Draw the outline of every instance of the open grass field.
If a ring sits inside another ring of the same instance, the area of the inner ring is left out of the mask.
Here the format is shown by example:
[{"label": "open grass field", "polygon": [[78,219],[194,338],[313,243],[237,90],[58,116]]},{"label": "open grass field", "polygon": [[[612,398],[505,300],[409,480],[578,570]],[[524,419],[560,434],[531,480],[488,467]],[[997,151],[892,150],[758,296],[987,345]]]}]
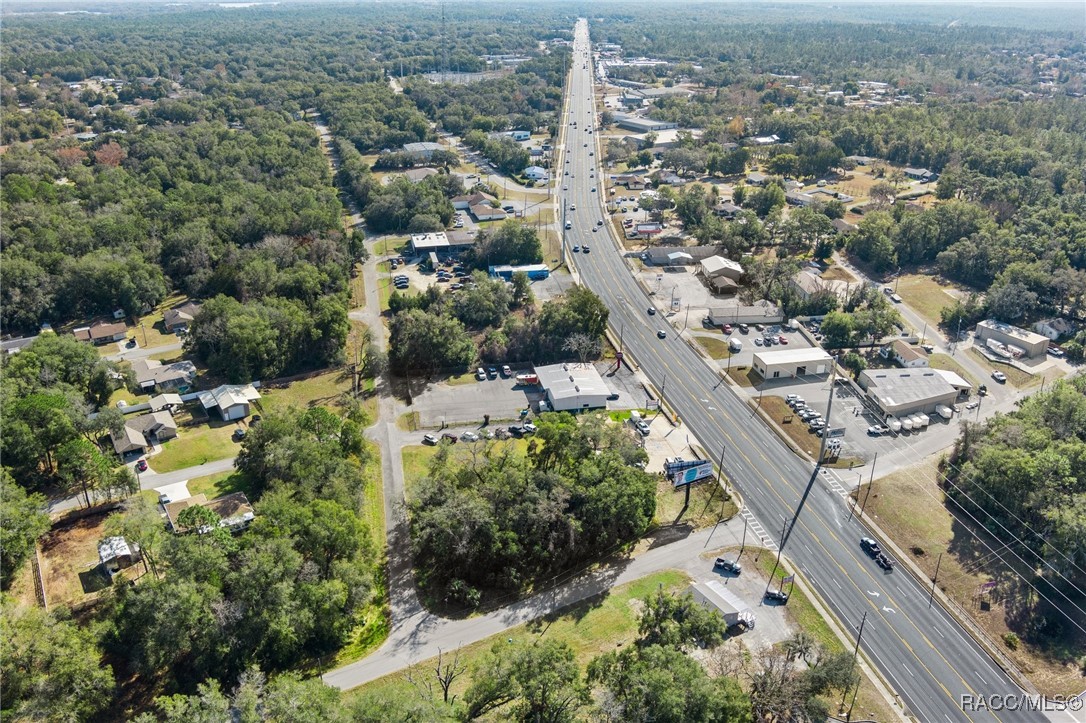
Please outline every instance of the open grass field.
[{"label": "open grass field", "polygon": [[[997,642],[1014,629],[1007,623],[1012,609],[1017,607],[1016,594],[1005,601],[999,597],[978,596],[979,587],[994,578],[986,566],[977,563],[984,560],[993,561],[990,550],[998,550],[1004,542],[985,535],[986,548],[972,531],[950,514],[943,491],[937,483],[939,472],[935,460],[929,460],[919,465],[899,471],[875,481],[866,503],[865,512],[917,565],[929,579],[935,575],[935,568],[939,565],[938,585]],[[1067,662],[1076,644],[1073,636],[1064,636],[1068,649],[1052,651],[1041,650],[1023,642],[1015,651],[998,642],[1004,652],[1021,667],[1044,694],[1078,694],[1083,686],[1081,673]],[[858,494],[868,495],[865,487]],[[1081,645],[1076,652],[1081,657]],[[958,517],[968,519],[959,512]]]},{"label": "open grass field", "polygon": [[694,337],[698,344],[708,353],[710,357],[716,360],[727,359],[732,355],[726,340],[698,335]]},{"label": "open grass field", "polygon": [[252,485],[244,475],[234,470],[195,478],[188,481],[186,485],[192,497],[203,493],[209,500],[237,492],[244,492],[252,501],[253,497]]},{"label": "open grass field", "polygon": [[207,423],[186,427],[180,427],[177,438],[165,442],[162,451],[147,458],[150,466],[157,473],[169,472],[212,461],[228,458],[236,455],[240,447],[238,442],[233,441],[232,434],[239,427],[236,423],[213,420]]},{"label": "open grass field", "polygon": [[723,490],[714,478],[691,487],[689,508],[680,516],[685,498],[685,490],[676,488],[662,475],[658,481],[656,499],[657,503],[653,526],[664,526],[679,523],[685,523],[697,529],[713,525],[723,520],[729,519],[739,512],[734,498],[726,498]]},{"label": "open grass field", "polygon": [[405,236],[385,236],[376,242],[373,246],[373,254],[378,257],[401,254],[407,249],[409,238]]},{"label": "open grass field", "polygon": [[175,334],[167,333],[163,325],[164,312],[187,301],[187,296],[180,294],[175,294],[165,299],[149,314],[138,318],[129,328],[129,337],[134,336],[141,348],[152,348],[176,343],[180,340]]},{"label": "open grass field", "polygon": [[279,411],[287,407],[307,408],[314,406],[326,406],[334,408],[345,394],[350,393],[352,385],[350,371],[335,369],[271,388],[262,388],[261,408],[269,412]]},{"label": "open grass field", "polygon": [[764,381],[762,377],[750,367],[746,366],[734,366],[725,371],[727,375],[740,386],[745,387],[754,387]]},{"label": "open grass field", "polygon": [[[680,571],[663,571],[617,587],[607,593],[574,605],[534,622],[518,626],[460,649],[459,656],[469,669],[498,641],[506,645],[508,640],[529,641],[543,637],[565,641],[571,646],[582,669],[596,655],[614,650],[617,646],[633,642],[637,635],[638,602],[659,589],[678,592],[688,585],[688,577]],[[374,694],[391,697],[418,695],[401,671],[344,693],[347,698],[362,694]],[[452,690],[459,697],[470,683],[469,676],[461,676]],[[436,659],[417,662],[418,673],[433,667]]]},{"label": "open grass field", "polygon": [[945,307],[952,305],[956,298],[943,286],[936,282],[934,278],[928,275],[911,274],[901,276],[896,283],[897,292],[910,307],[934,326],[940,323],[940,311]]},{"label": "open grass field", "polygon": [[842,267],[838,265],[833,265],[821,274],[821,279],[828,280],[843,281],[847,283],[854,283],[858,280],[852,274]]}]

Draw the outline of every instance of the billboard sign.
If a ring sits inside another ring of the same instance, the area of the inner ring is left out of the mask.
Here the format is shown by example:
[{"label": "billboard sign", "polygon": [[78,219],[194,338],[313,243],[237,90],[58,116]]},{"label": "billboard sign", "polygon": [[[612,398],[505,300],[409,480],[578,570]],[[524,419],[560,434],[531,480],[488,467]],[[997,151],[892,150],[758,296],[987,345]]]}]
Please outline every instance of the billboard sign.
[{"label": "billboard sign", "polygon": [[714,473],[713,463],[706,461],[695,466],[684,469],[678,470],[672,474],[672,478],[673,486],[683,486],[692,484],[703,479],[712,477]]},{"label": "billboard sign", "polygon": [[835,428],[828,431],[828,437],[831,438],[841,437],[845,436],[845,428]]}]

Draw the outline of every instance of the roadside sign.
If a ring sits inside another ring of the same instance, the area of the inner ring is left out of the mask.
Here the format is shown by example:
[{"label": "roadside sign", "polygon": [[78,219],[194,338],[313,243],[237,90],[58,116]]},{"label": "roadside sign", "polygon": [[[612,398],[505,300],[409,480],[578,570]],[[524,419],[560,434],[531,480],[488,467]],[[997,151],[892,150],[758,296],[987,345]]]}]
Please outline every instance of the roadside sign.
[{"label": "roadside sign", "polygon": [[713,463],[708,461],[704,461],[683,469],[678,469],[671,473],[671,479],[674,486],[678,486],[689,485],[702,479],[712,477],[714,473]]},{"label": "roadside sign", "polygon": [[835,428],[829,430],[828,435],[829,438],[841,437],[845,436],[845,428]]}]

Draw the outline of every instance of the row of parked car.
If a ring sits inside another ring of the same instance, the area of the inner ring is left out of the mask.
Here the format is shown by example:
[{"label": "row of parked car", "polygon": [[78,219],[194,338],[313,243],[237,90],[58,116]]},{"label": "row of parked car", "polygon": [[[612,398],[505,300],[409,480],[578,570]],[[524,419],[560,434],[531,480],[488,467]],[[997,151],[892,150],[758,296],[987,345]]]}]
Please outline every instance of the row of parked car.
[{"label": "row of parked car", "polygon": [[786,396],[785,400],[788,405],[802,421],[804,421],[812,432],[817,432],[826,426],[825,421],[820,413],[814,410],[807,405],[803,398],[796,394],[790,394]]},{"label": "row of parked car", "polygon": [[[498,378],[499,374],[498,367],[491,366],[486,368],[480,367],[476,370],[475,376],[478,381],[484,381],[488,379],[494,380]],[[508,378],[512,376],[512,369],[507,365],[502,365],[500,372],[500,376],[504,378]]]}]

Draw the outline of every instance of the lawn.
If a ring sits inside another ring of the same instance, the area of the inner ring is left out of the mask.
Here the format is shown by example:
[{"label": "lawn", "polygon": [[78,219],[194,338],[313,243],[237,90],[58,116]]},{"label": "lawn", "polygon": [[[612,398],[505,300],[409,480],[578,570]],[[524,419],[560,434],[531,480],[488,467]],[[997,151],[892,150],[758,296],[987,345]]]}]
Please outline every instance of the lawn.
[{"label": "lawn", "polygon": [[180,360],[184,355],[184,349],[175,349],[168,351],[158,352],[150,355],[149,358],[160,361],[164,363],[168,363]]},{"label": "lawn", "polygon": [[947,370],[956,373],[975,387],[979,385],[979,381],[951,356],[944,354],[937,353],[929,355],[929,366],[934,369]]},{"label": "lawn", "polygon": [[655,526],[665,526],[680,522],[686,523],[696,528],[703,528],[731,518],[739,511],[734,499],[725,498],[723,488],[717,484],[715,477],[691,487],[689,509],[679,518],[685,499],[685,492],[682,488],[676,489],[669,480],[661,476],[657,484]]},{"label": "lawn", "polygon": [[361,264],[356,264],[353,269],[354,275],[351,280],[350,284],[351,296],[351,308],[357,308],[364,307],[366,303],[365,285],[363,272]]},{"label": "lawn", "polygon": [[750,367],[744,366],[734,366],[726,371],[727,375],[740,386],[752,388],[764,381],[761,376]]},{"label": "lawn", "polygon": [[731,354],[729,347],[728,342],[722,339],[700,336],[694,337],[700,346],[708,353],[710,357],[717,360],[730,358]]},{"label": "lawn", "polygon": [[910,307],[927,320],[934,326],[940,323],[940,310],[951,305],[956,300],[946,289],[935,281],[933,277],[926,275],[911,274],[901,276],[896,283],[897,292]]},{"label": "lawn", "polygon": [[[607,593],[578,603],[536,621],[511,628],[496,635],[461,648],[458,653],[468,669],[498,641],[532,641],[543,636],[564,641],[571,646],[580,665],[584,667],[592,658],[635,640],[637,635],[639,602],[660,588],[668,591],[682,592],[690,580],[683,572],[668,570],[614,588]],[[416,695],[415,691],[402,672],[397,672],[344,693],[347,698],[366,693],[390,697]],[[453,691],[459,698],[470,682],[469,676],[462,676],[453,687]],[[419,672],[433,668],[436,659],[418,662],[415,667]]]},{"label": "lawn", "polygon": [[246,476],[236,471],[229,471],[195,478],[188,480],[187,485],[190,495],[195,496],[203,493],[209,500],[237,492],[244,492],[250,499],[254,498],[252,486]]},{"label": "lawn", "polygon": [[305,408],[320,405],[334,407],[345,395],[350,393],[352,385],[351,374],[348,370],[335,369],[276,387],[265,387],[261,389],[262,396],[260,403],[262,410],[269,412],[280,411],[288,407]]},{"label": "lawn", "polygon": [[[970,348],[969,352],[975,360],[980,362],[989,369],[993,371],[997,370],[1003,372],[1007,378],[1007,383],[1021,389],[1040,384],[1042,376],[1038,375],[1032,375],[1017,368],[1006,364],[1000,364],[994,363],[990,360],[981,352],[974,348]],[[999,383],[990,379],[985,383]]]},{"label": "lawn", "polygon": [[402,254],[407,245],[408,237],[400,236],[389,236],[381,239],[374,244],[372,250],[374,255],[379,256],[386,256],[396,254]]},{"label": "lawn", "polygon": [[850,273],[839,265],[831,265],[828,269],[821,274],[821,278],[828,281],[832,280],[843,281],[847,283],[853,283],[858,280]]},{"label": "lawn", "polygon": [[216,421],[187,427],[180,427],[178,437],[165,443],[161,452],[149,457],[148,461],[152,469],[158,473],[170,472],[188,467],[235,456],[239,449],[239,444],[232,439],[232,434],[239,426],[231,422]]}]

